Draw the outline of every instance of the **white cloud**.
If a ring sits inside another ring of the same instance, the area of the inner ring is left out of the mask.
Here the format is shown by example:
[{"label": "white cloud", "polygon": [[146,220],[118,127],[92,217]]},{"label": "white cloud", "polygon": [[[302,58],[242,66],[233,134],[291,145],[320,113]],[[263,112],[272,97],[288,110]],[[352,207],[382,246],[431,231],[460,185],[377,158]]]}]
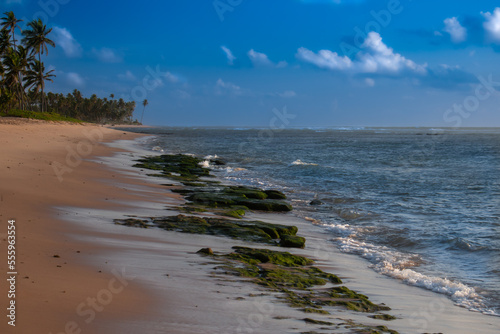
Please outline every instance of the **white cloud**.
[{"label": "white cloud", "polygon": [[269,67],[284,68],[288,66],[288,63],[285,61],[281,61],[276,64],[272,61],[269,58],[266,54],[258,52],[253,49],[251,49],[247,54],[252,63],[255,67]]},{"label": "white cloud", "polygon": [[221,46],[221,48],[225,54],[227,58],[228,62],[229,65],[233,65],[236,58],[233,54],[231,50],[225,46]]},{"label": "white cloud", "polygon": [[365,84],[369,87],[374,87],[375,85],[375,80],[371,78],[366,78],[365,80]]},{"label": "white cloud", "polygon": [[177,90],[176,90],[172,93],[176,98],[184,100],[192,98],[191,97],[191,95],[187,92],[184,90],[179,90],[181,89]]},{"label": "white cloud", "polygon": [[489,12],[483,13],[482,11],[481,13],[485,19],[485,21],[483,24],[484,29],[485,29],[488,34],[490,39],[495,42],[500,43],[500,7],[497,7],[492,14]]},{"label": "white cloud", "polygon": [[96,58],[97,57],[101,62],[110,63],[118,63],[122,61],[122,58],[115,53],[115,51],[109,48],[104,47],[100,49],[92,48],[92,52]]},{"label": "white cloud", "polygon": [[302,60],[313,64],[319,67],[334,70],[344,70],[352,68],[353,62],[346,56],[342,57],[337,54],[337,52],[333,52],[329,50],[320,50],[317,54],[312,51],[302,47],[298,49],[297,57]]},{"label": "white cloud", "polygon": [[81,45],[77,42],[70,32],[65,28],[57,27],[53,27],[53,39],[57,46],[60,46],[63,50],[66,56],[71,57],[80,57],[82,54],[82,49]]},{"label": "white cloud", "polygon": [[452,17],[444,20],[445,27],[444,27],[443,31],[447,32],[450,36],[453,43],[460,43],[466,40],[467,36],[467,32],[466,28],[463,27],[458,20],[457,17]]},{"label": "white cloud", "polygon": [[164,78],[168,80],[168,81],[172,83],[176,83],[180,81],[180,79],[179,77],[175,75],[170,72],[166,72],[164,75]]},{"label": "white cloud", "polygon": [[288,63],[285,61],[280,61],[276,66],[276,68],[284,68],[288,66]]},{"label": "white cloud", "polygon": [[118,78],[122,80],[135,81],[136,79],[136,77],[131,71],[127,70],[125,74],[120,74],[119,73]]},{"label": "white cloud", "polygon": [[79,74],[74,72],[71,72],[66,74],[66,80],[67,80],[69,84],[79,87],[81,87],[85,85],[85,81]]},{"label": "white cloud", "polygon": [[251,49],[248,53],[248,55],[254,66],[272,66],[273,64],[269,59],[267,55],[263,53],[256,52],[255,50]]},{"label": "white cloud", "polygon": [[335,52],[328,50],[320,50],[317,54],[303,47],[298,49],[297,57],[302,60],[313,64],[319,67],[334,70],[354,73],[397,74],[407,71],[420,74],[425,74],[427,64],[419,65],[398,53],[395,53],[393,49],[384,44],[380,35],[375,32],[370,32],[361,47],[362,49],[357,55],[355,60],[352,60],[346,56],[340,56]]},{"label": "white cloud", "polygon": [[278,96],[285,98],[291,98],[296,96],[297,95],[295,91],[284,91],[283,93],[279,93]]},{"label": "white cloud", "polygon": [[234,95],[241,95],[242,93],[241,88],[238,86],[230,82],[225,82],[221,79],[219,78],[216,83],[215,90],[216,94],[219,95],[229,94]]}]

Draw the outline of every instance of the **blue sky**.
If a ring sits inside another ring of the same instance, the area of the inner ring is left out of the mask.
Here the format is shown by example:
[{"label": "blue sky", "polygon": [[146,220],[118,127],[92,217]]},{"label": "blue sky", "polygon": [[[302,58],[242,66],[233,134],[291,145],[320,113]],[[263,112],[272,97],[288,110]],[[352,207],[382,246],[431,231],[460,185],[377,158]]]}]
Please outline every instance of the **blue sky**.
[{"label": "blue sky", "polygon": [[[140,102],[146,98],[149,102],[144,118],[145,124],[181,126],[231,126],[268,127],[277,113],[287,113],[286,126],[422,126],[445,127],[500,126],[500,5],[497,1],[357,0],[156,0],[133,1],[54,0],[0,0],[2,11],[13,10],[19,18],[27,20],[40,16],[53,30],[51,36],[58,46],[50,50],[44,62],[56,71],[57,79],[48,85],[51,91],[67,93],[76,88],[88,96],[94,93],[101,97],[115,96]],[[140,118],[142,107],[138,107],[136,117]]]}]

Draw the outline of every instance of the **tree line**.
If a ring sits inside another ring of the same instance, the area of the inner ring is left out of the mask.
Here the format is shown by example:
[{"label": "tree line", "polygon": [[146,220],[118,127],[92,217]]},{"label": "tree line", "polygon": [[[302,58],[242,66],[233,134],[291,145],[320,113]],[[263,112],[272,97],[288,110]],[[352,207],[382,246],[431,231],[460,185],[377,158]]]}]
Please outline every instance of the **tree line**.
[{"label": "tree line", "polygon": [[23,21],[16,18],[13,11],[4,13],[0,21],[0,111],[7,111],[14,109],[56,113],[65,116],[91,122],[110,122],[123,123],[132,121],[132,115],[136,105],[134,101],[126,103],[123,99],[115,100],[112,94],[109,99],[97,97],[94,93],[90,98],[86,98],[76,89],[70,94],[64,95],[59,93],[45,92],[45,85],[47,81],[53,82],[55,77],[54,70],[47,70],[42,60],[42,55],[47,55],[50,47],[55,48],[55,43],[48,37],[53,28],[48,28],[41,19],[34,20],[28,23],[26,29],[22,30],[19,24]]}]

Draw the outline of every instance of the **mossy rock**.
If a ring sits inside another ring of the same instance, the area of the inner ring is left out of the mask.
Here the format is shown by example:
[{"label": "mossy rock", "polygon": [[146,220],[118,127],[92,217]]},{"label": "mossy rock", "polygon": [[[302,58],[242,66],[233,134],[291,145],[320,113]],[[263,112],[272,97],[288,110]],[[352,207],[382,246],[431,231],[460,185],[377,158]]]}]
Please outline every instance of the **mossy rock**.
[{"label": "mossy rock", "polygon": [[249,259],[259,260],[262,263],[270,263],[283,266],[290,267],[297,267],[311,264],[315,261],[301,256],[291,254],[287,252],[275,251],[267,249],[259,249],[244,247],[236,246],[232,248],[235,250],[235,253],[242,255]]},{"label": "mossy rock", "polygon": [[224,212],[223,215],[234,218],[241,219],[246,213],[246,211],[242,209],[238,209],[240,210],[232,210]]},{"label": "mossy rock", "polygon": [[200,234],[207,234],[208,229],[211,225],[204,219],[199,217],[179,215],[174,217],[158,218],[154,219],[154,223],[158,226],[164,229],[169,230],[177,231],[185,233]]},{"label": "mossy rock", "polygon": [[280,246],[282,247],[299,248],[304,248],[305,246],[306,239],[302,237],[291,235],[283,235],[281,238],[280,242]]},{"label": "mossy rock", "polygon": [[143,228],[149,228],[148,221],[144,220],[129,218],[130,219],[120,220],[118,219],[114,220],[114,221],[116,225],[121,225],[125,226]]},{"label": "mossy rock", "polygon": [[398,319],[394,316],[387,314],[376,314],[369,317],[371,318],[379,320],[390,321]]},{"label": "mossy rock", "polygon": [[372,312],[390,310],[390,308],[386,306],[381,305],[377,305],[369,301],[368,297],[364,295],[355,292],[351,290],[344,286],[340,287],[336,287],[331,289],[329,293],[330,297],[337,299],[341,298],[347,300],[336,300],[329,303],[331,305],[342,305],[351,310],[362,312]]},{"label": "mossy rock", "polygon": [[201,167],[200,164],[203,160],[187,155],[178,154],[176,155],[165,155],[149,157],[145,157],[138,160],[138,163],[134,165],[134,167],[155,170],[160,170],[165,177],[173,177],[178,174],[177,178],[188,180],[195,180],[201,177],[210,177],[210,169]]},{"label": "mossy rock", "polygon": [[200,254],[209,256],[213,256],[214,254],[213,250],[210,248],[203,248],[196,252],[198,253],[196,254]]},{"label": "mossy rock", "polygon": [[225,193],[233,194],[239,197],[251,199],[258,199],[263,200],[268,198],[268,196],[265,192],[258,188],[249,187],[241,186],[229,186],[224,189]]},{"label": "mossy rock", "polygon": [[244,200],[239,200],[236,204],[245,206],[252,210],[264,211],[271,212],[288,212],[293,210],[292,206],[285,202],[277,200],[264,200],[246,199],[242,199]]},{"label": "mossy rock", "polygon": [[205,183],[197,182],[194,182],[186,181],[181,183],[184,185],[190,187],[205,187],[209,186]]},{"label": "mossy rock", "polygon": [[268,243],[273,243],[272,240],[297,232],[297,227],[284,225],[267,223],[259,221],[240,221],[221,218],[179,215],[175,216],[154,218],[153,223],[157,226],[164,229],[187,233],[204,234],[227,236],[232,238],[250,241]]},{"label": "mossy rock", "polygon": [[331,326],[335,325],[334,323],[323,321],[313,319],[309,318],[304,318],[303,321],[310,324],[323,325],[327,326]]},{"label": "mossy rock", "polygon": [[303,290],[317,285],[326,285],[326,280],[322,278],[318,275],[312,274],[308,271],[296,270],[282,269],[274,268],[270,270],[263,270],[261,274],[262,283],[267,285],[283,287],[290,288],[299,289]]},{"label": "mossy rock", "polygon": [[301,310],[305,313],[309,313],[324,314],[331,314],[327,311],[322,309],[312,308],[305,308]]},{"label": "mossy rock", "polygon": [[211,207],[228,207],[239,204],[236,202],[238,199],[232,196],[219,193],[213,193],[199,192],[191,195],[187,197],[187,201],[188,200],[194,203],[203,205]]},{"label": "mossy rock", "polygon": [[266,190],[264,191],[267,196],[268,199],[283,199],[283,200],[287,199],[287,196],[283,193],[279,191],[275,190]]}]

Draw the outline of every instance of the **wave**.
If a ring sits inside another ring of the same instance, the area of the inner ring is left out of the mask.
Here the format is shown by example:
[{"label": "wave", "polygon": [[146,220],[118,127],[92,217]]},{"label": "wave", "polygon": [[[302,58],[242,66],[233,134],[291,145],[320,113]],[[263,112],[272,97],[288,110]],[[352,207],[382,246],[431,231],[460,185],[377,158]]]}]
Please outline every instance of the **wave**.
[{"label": "wave", "polygon": [[291,165],[296,166],[318,166],[318,164],[314,163],[309,163],[301,161],[303,160],[298,159],[296,160],[295,161],[291,163]]},{"label": "wave", "polygon": [[475,252],[479,251],[488,250],[488,247],[481,246],[476,244],[471,241],[467,240],[463,238],[455,238],[447,240],[445,242],[451,245],[446,249],[451,250],[459,250],[471,252]]},{"label": "wave", "polygon": [[384,275],[401,280],[406,284],[423,288],[449,296],[453,300],[455,304],[466,308],[472,311],[476,311],[486,314],[500,316],[494,309],[486,307],[483,297],[477,292],[475,288],[460,282],[454,281],[447,278],[427,275],[417,272],[413,268],[417,267],[423,263],[422,258],[416,254],[402,253],[386,246],[382,246],[376,245],[356,239],[357,233],[361,230],[346,224],[336,224],[318,223],[326,228],[338,236],[335,240],[340,250],[345,253],[354,254],[362,257],[368,260],[374,270]]},{"label": "wave", "polygon": [[152,151],[155,151],[163,153],[165,151],[159,146],[154,146],[152,149]]},{"label": "wave", "polygon": [[205,168],[210,168],[212,167],[211,164],[210,160],[204,160],[198,164],[200,165],[198,166]]}]

